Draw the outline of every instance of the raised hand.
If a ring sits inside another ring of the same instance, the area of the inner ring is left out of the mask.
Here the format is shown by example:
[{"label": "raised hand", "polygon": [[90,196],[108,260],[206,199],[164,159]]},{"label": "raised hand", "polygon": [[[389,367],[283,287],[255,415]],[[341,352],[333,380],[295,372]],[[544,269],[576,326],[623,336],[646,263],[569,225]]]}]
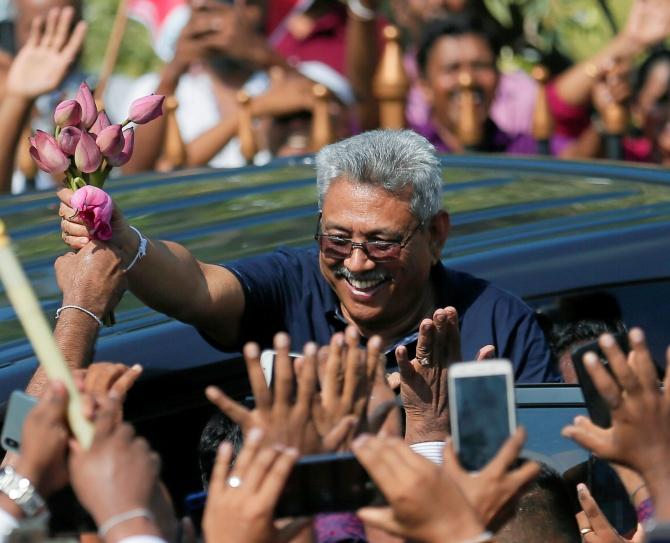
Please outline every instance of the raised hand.
[{"label": "raised hand", "polygon": [[69,434],[66,418],[66,412],[68,400],[67,392],[63,384],[59,382],[50,382],[45,392],[38,403],[27,416],[22,433],[23,437],[19,456],[13,464],[17,472],[30,480],[42,497],[47,497],[64,486],[68,483],[66,456]]},{"label": "raised hand", "polygon": [[[647,484],[653,499],[658,518],[670,519],[670,413],[670,369],[666,370],[664,392],[660,390],[655,366],[647,347],[642,329],[636,328],[629,332],[630,353],[626,357],[610,334],[601,335],[599,343],[608,360],[613,371],[614,377],[605,370],[595,353],[585,353],[584,363],[596,387],[611,411],[612,428],[604,429],[594,424],[587,417],[577,416],[573,424],[564,428],[563,433],[601,458],[627,466],[640,474]],[[667,363],[670,368],[670,348],[667,354]]]},{"label": "raised hand", "polygon": [[460,336],[457,311],[452,307],[436,310],[432,319],[424,319],[420,325],[415,360],[409,361],[406,348],[401,346],[396,349],[396,357],[399,366],[401,381],[401,397],[406,414],[406,441],[412,443],[444,440],[448,432],[449,422],[447,387],[447,369],[453,362],[461,361]]},{"label": "raised hand", "polygon": [[578,492],[577,494],[582,510],[575,516],[582,535],[582,540],[586,543],[642,543],[644,540],[644,532],[640,524],[630,541],[621,536],[609,522],[590,493],[586,485],[580,483],[577,487]]},{"label": "raised hand", "polygon": [[[95,417],[95,434],[91,449],[85,450],[72,440],[69,462],[71,484],[80,502],[92,516],[99,528],[117,515],[142,509],[149,510],[157,489],[160,466],[158,455],[151,450],[145,439],[136,436],[131,426],[127,424],[118,424],[117,417],[119,399],[107,398],[102,400],[101,407]],[[158,529],[153,521],[146,517],[138,517],[113,527],[105,537],[106,541],[115,541],[125,536],[142,534],[159,535]]]},{"label": "raised hand", "polygon": [[208,496],[203,519],[204,536],[207,541],[227,541],[239,543],[266,543],[288,540],[288,532],[293,531],[295,525],[285,527],[281,530],[277,529],[273,519],[275,507],[299,454],[297,449],[263,445],[267,440],[259,428],[253,428],[248,431],[244,445],[235,462],[235,466],[231,470],[232,448],[226,441],[220,446],[210,480]]},{"label": "raised hand", "polygon": [[367,507],[359,510],[357,514],[366,524],[400,537],[426,543],[450,541],[474,541],[484,530],[484,525],[465,497],[462,490],[447,474],[443,469],[413,452],[401,439],[376,437],[364,434],[354,441],[353,450],[360,463],[364,466],[389,503],[389,507]]},{"label": "raised hand", "polygon": [[71,65],[80,51],[86,32],[86,22],[80,21],[71,33],[70,30],[75,13],[74,7],[51,8],[45,18],[39,16],[33,20],[28,40],[15,57],[7,76],[5,92],[25,99],[32,100],[43,94],[55,90],[65,78]]},{"label": "raised hand", "polygon": [[[73,192],[70,188],[62,187],[56,192],[60,200],[59,215],[61,218],[61,235],[65,243],[73,249],[78,250],[85,246],[92,238],[89,229],[81,218],[78,217],[74,209],[70,207],[70,203]],[[137,246],[137,235],[130,229],[119,208],[114,204],[111,221],[112,233],[112,238],[106,243],[117,247],[132,246]]]},{"label": "raised hand", "polygon": [[55,263],[56,276],[58,285],[63,293],[63,305],[78,305],[91,311],[100,318],[112,311],[118,303],[127,286],[127,281],[122,269],[121,257],[116,250],[99,241],[93,241],[77,253],[68,253],[58,258]]},{"label": "raised hand", "polygon": [[626,24],[623,30],[623,35],[641,48],[645,49],[658,43],[670,36],[670,4],[665,0],[633,0]]},{"label": "raised hand", "polygon": [[518,468],[510,469],[517,458],[522,448],[526,438],[526,431],[519,426],[514,434],[510,437],[492,460],[481,470],[475,473],[467,471],[461,467],[451,441],[445,445],[443,469],[451,479],[455,481],[462,490],[466,498],[486,525],[489,525],[496,515],[524,486],[537,477],[540,467],[535,461],[526,462]]},{"label": "raised hand", "polygon": [[[376,373],[380,365],[381,341],[380,336],[374,336],[368,341],[366,350],[359,348],[360,336],[354,326],[348,326],[344,334],[335,334],[331,339],[330,346],[319,351],[321,392],[312,407],[312,415],[317,432],[323,436],[328,435],[346,419],[365,425],[367,407],[375,381]],[[346,439],[342,444],[348,448],[357,428],[352,424],[348,426]],[[383,413],[374,413],[377,416],[385,418]],[[384,405],[378,406],[383,410]]]},{"label": "raised hand", "polygon": [[317,380],[316,344],[308,343],[305,347],[302,368],[297,377],[297,392],[294,396],[294,382],[296,375],[289,353],[290,340],[287,334],[281,333],[274,336],[274,346],[276,353],[274,371],[274,390],[270,391],[265,381],[260,364],[260,350],[257,344],[248,342],[243,351],[250,382],[255,401],[255,409],[249,409],[230,398],[217,387],[208,387],[205,394],[219,409],[240,426],[245,437],[253,426],[262,429],[267,443],[297,448],[303,454],[311,454],[333,450],[339,446],[355,421],[344,418],[326,435],[318,434],[311,417],[312,403],[315,399]]}]

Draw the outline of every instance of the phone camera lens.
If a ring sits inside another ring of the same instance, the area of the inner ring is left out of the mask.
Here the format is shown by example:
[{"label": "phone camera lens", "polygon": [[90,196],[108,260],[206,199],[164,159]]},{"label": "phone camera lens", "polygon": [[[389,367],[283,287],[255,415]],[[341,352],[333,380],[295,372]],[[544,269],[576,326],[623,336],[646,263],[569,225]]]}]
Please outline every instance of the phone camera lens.
[{"label": "phone camera lens", "polygon": [[4,441],[5,448],[10,449],[18,449],[19,447],[19,443],[15,440],[11,438],[7,437],[6,437]]}]

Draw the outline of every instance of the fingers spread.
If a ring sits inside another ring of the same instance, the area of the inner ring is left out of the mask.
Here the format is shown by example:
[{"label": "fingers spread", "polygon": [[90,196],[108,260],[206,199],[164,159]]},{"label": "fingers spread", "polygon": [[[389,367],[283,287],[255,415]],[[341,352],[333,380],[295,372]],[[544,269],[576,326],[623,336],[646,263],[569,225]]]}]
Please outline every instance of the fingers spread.
[{"label": "fingers spread", "polygon": [[208,400],[214,404],[227,416],[237,424],[244,428],[247,422],[249,415],[249,410],[228,396],[215,386],[210,386],[206,388],[205,393]]}]

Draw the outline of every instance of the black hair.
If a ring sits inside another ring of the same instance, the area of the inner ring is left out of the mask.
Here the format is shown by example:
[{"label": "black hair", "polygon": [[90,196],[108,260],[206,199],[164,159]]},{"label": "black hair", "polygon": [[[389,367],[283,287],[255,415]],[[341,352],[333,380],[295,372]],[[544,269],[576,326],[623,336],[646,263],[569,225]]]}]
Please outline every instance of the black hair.
[{"label": "black hair", "polygon": [[581,539],[579,529],[575,518],[576,504],[566,482],[558,472],[546,464],[540,463],[541,468],[538,477],[523,490],[514,507],[514,516],[497,535],[496,540],[501,542],[512,541],[516,543],[534,542],[542,539],[548,541],[564,543],[580,543]]},{"label": "black hair", "polygon": [[417,54],[417,62],[421,73],[425,74],[428,58],[432,49],[438,40],[444,36],[457,37],[469,34],[473,34],[484,39],[496,58],[500,47],[496,29],[485,19],[468,12],[464,12],[433,21],[426,26],[419,41],[419,46]]},{"label": "black hair", "polygon": [[570,350],[578,344],[595,340],[605,333],[611,333],[613,334],[626,331],[624,324],[620,321],[612,322],[607,322],[600,320],[580,320],[575,322],[559,323],[554,325],[550,337],[550,343],[552,351],[558,359],[565,351]]},{"label": "black hair", "polygon": [[240,426],[235,423],[229,418],[221,412],[216,412],[208,421],[203,430],[198,447],[198,458],[203,486],[206,490],[208,486],[212,469],[216,458],[218,447],[223,441],[227,441],[231,443],[233,448],[233,461],[237,456],[242,446],[242,434]]}]

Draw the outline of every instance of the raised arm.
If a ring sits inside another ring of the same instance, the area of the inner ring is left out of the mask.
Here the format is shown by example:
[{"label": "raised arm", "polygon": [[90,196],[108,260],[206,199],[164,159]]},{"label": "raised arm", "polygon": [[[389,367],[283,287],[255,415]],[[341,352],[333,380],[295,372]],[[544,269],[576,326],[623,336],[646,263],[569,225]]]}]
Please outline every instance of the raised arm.
[{"label": "raised arm", "polygon": [[[112,219],[113,236],[109,243],[118,249],[130,290],[148,306],[160,312],[198,327],[210,335],[223,346],[231,345],[236,342],[244,309],[244,295],[241,284],[231,272],[220,266],[207,264],[199,261],[185,248],[175,242],[146,240],[146,255],[139,257],[141,246],[140,238],[124,219],[119,209],[115,207]],[[78,249],[87,245],[90,240],[88,228],[74,216],[74,210],[68,205],[73,191],[63,188],[57,193],[62,202],[59,212],[62,218],[63,240],[73,248]]]},{"label": "raised arm", "polygon": [[86,31],[86,22],[79,22],[71,33],[70,30],[75,10],[71,7],[62,8],[54,8],[49,11],[45,19],[39,16],[33,20],[28,40],[14,60],[8,73],[3,97],[0,103],[0,124],[3,128],[3,136],[0,142],[0,193],[9,192],[10,188],[15,156],[20,136],[34,102],[38,96],[56,89],[62,82],[81,47]]},{"label": "raised arm", "polygon": [[577,64],[560,75],[556,80],[556,91],[560,99],[570,105],[578,106],[590,103],[591,94],[601,72],[607,69],[616,61],[630,62],[638,55],[654,45],[661,42],[670,35],[670,3],[665,0],[634,0],[625,27],[607,45],[592,57]]}]

